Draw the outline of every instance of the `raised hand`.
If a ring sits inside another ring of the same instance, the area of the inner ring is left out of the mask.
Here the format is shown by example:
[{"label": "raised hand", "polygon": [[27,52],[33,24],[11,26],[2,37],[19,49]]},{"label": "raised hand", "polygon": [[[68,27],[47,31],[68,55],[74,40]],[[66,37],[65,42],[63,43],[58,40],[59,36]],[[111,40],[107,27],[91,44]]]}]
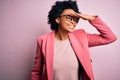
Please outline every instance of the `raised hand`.
[{"label": "raised hand", "polygon": [[78,18],[80,18],[84,20],[91,20],[95,19],[96,16],[93,16],[85,14],[81,14],[74,12],[72,12],[69,14]]}]

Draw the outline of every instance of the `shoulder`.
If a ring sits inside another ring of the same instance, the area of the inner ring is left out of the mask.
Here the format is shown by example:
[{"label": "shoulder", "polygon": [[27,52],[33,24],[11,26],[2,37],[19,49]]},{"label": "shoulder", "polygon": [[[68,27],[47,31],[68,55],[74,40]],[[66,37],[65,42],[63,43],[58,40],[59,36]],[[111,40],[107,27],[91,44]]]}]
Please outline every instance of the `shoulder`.
[{"label": "shoulder", "polygon": [[78,29],[74,31],[73,34],[78,35],[85,35],[86,33],[84,29]]},{"label": "shoulder", "polygon": [[37,39],[37,42],[41,43],[39,42],[45,42],[48,38],[50,36],[55,32],[52,32],[54,31],[50,32],[41,36],[40,35]]},{"label": "shoulder", "polygon": [[86,40],[87,38],[87,34],[84,29],[78,29],[76,30],[72,33],[77,39],[81,41],[82,40]]}]

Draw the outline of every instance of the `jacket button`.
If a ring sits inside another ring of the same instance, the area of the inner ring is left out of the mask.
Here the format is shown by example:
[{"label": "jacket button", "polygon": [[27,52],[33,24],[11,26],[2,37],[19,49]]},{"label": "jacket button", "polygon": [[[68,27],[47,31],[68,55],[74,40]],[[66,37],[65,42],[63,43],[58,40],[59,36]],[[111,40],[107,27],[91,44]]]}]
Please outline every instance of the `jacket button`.
[{"label": "jacket button", "polygon": [[90,61],[92,62],[92,58]]}]

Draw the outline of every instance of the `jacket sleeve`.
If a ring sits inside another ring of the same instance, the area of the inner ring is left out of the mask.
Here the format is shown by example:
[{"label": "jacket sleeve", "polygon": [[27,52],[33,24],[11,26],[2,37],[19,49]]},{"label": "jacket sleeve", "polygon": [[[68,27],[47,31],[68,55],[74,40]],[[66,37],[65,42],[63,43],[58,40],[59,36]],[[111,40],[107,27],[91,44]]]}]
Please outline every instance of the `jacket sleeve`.
[{"label": "jacket sleeve", "polygon": [[41,74],[42,74],[42,70],[43,66],[42,67],[43,63],[43,57],[41,47],[39,43],[40,43],[42,42],[37,42],[37,46],[36,57],[35,58],[33,67],[32,72],[32,80],[40,80]]},{"label": "jacket sleeve", "polygon": [[100,34],[88,34],[87,32],[88,41],[88,45],[89,47],[103,45],[108,44],[114,42],[117,38],[115,35],[107,25],[97,16],[94,20],[89,21],[91,25],[92,25],[97,29]]}]

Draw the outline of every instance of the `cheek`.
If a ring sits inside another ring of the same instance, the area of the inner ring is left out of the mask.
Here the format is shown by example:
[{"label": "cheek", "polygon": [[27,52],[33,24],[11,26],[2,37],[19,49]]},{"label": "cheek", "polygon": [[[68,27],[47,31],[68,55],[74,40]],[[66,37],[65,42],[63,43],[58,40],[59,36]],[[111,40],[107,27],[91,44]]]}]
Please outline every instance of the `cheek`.
[{"label": "cheek", "polygon": [[63,23],[64,26],[69,26],[71,24],[69,22],[65,21]]},{"label": "cheek", "polygon": [[68,26],[70,24],[68,22],[64,21],[62,23],[61,21],[61,26],[64,27]]},{"label": "cheek", "polygon": [[75,27],[76,27],[76,24],[72,25]]}]

